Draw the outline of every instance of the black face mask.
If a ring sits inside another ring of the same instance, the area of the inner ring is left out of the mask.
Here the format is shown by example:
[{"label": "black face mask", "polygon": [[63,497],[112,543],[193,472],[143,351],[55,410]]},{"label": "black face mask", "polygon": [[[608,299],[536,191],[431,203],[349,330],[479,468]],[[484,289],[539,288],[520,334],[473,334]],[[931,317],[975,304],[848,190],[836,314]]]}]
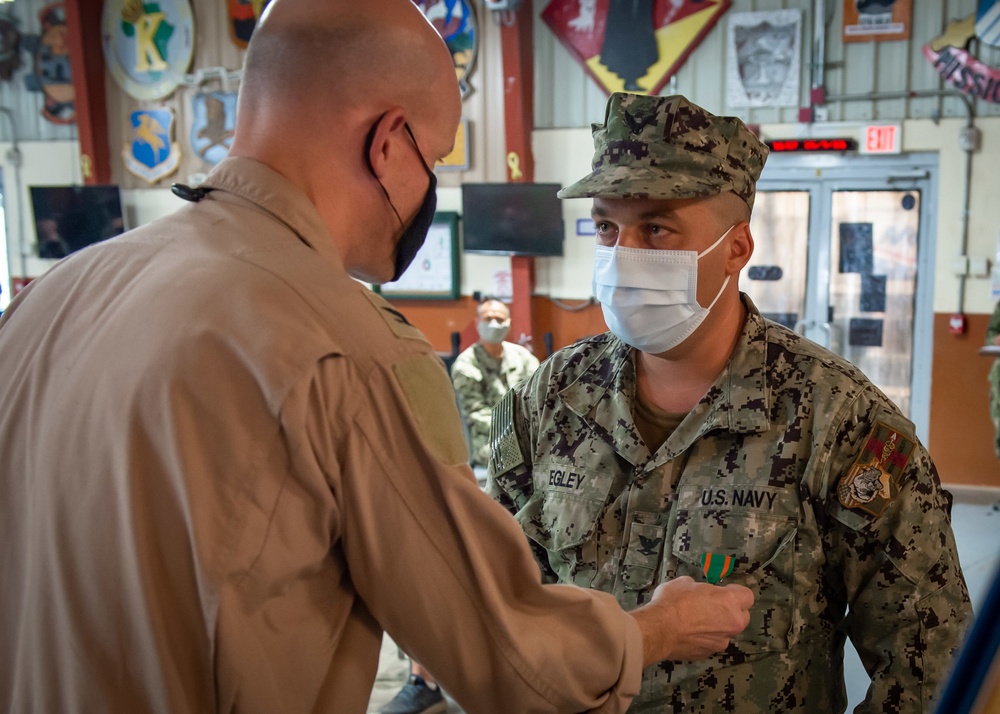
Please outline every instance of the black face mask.
[{"label": "black face mask", "polygon": [[[429,178],[429,185],[421,206],[410,224],[406,226],[395,207],[385,187],[378,181],[390,205],[404,229],[396,247],[393,281],[398,280],[410,265],[426,239],[429,230],[433,222],[436,209],[436,176],[424,160],[411,129],[408,124],[404,124]],[[365,160],[374,176],[374,170],[371,164],[370,155],[371,146],[378,123],[377,121],[369,131],[365,147]]]}]

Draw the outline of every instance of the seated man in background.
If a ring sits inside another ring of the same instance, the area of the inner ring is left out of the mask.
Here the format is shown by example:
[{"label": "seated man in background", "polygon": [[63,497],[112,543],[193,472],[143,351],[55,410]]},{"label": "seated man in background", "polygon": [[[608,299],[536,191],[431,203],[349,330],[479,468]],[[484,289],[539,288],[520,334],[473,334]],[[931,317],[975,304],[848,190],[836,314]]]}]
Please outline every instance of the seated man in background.
[{"label": "seated man in background", "polygon": [[703,662],[663,661],[647,669],[630,712],[843,712],[847,704],[843,671],[844,637],[850,637],[872,681],[860,712],[929,712],[972,612],[950,523],[951,496],[941,487],[933,462],[896,406],[857,369],[838,356],[764,317],[737,285],[754,247],[749,224],[757,180],[769,151],[737,117],[716,117],[679,96],[654,97],[615,93],[610,99],[604,125],[593,125],[596,150],[592,174],[559,192],[562,198],[592,197],[597,239],[593,285],[610,331],[555,352],[527,382],[506,395],[494,411],[488,491],[513,513],[530,540],[547,582],[572,583],[612,593],[626,610],[647,601],[657,585],[685,575],[700,581],[742,583],[756,592],[750,625],[725,651]]},{"label": "seated man in background", "polygon": [[508,390],[527,379],[539,366],[539,361],[530,351],[520,345],[504,341],[510,327],[510,311],[504,303],[496,299],[486,299],[477,307],[477,328],[480,339],[457,357],[451,369],[451,377],[457,396],[460,410],[467,427],[470,450],[470,462],[473,467],[486,468],[489,458],[489,438],[492,409]]}]

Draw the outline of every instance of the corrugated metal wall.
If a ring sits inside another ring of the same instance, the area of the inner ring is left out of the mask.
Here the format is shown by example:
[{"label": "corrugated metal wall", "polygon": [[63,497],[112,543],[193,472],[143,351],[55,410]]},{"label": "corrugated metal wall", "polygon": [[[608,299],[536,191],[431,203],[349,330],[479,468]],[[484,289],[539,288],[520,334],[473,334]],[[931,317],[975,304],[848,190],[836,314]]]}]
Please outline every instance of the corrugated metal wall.
[{"label": "corrugated metal wall", "polygon": [[[958,19],[975,13],[977,0],[913,0],[913,21],[910,41],[844,43],[840,40],[844,0],[825,0],[825,87],[829,95],[854,95],[866,93],[944,89],[944,83],[922,53],[923,44],[942,33],[949,19]],[[798,107],[774,108],[731,107],[726,105],[725,70],[729,14],[740,12],[785,9],[803,10],[800,68],[800,106],[807,106],[813,50],[814,4],[808,0],[736,0],[661,93],[682,93],[712,111],[737,114],[754,123],[797,123]],[[535,107],[536,129],[584,127],[602,118],[607,94],[583,70],[539,17],[550,0],[534,0],[535,68]],[[25,78],[35,71],[31,54],[21,49],[22,65],[9,81],[0,81],[0,107],[11,110],[21,140],[71,140],[77,137],[76,125],[57,125],[43,118],[44,94],[26,90]],[[828,121],[892,120],[965,115],[963,101],[951,98],[909,99],[828,103]],[[224,2],[193,0],[196,22],[195,67],[224,66],[232,70],[240,67],[243,53],[229,43]],[[130,110],[143,104],[171,105],[178,114],[178,137],[187,131],[189,88],[183,88],[162,102],[140,103],[126,97],[108,77],[109,115],[113,152],[124,143],[125,121]],[[481,95],[500,92],[493,73],[499,74],[499,60],[492,57],[495,28],[488,25],[492,19],[479,3],[484,39],[480,61],[474,79]],[[0,13],[14,18],[23,36],[41,33],[40,11],[50,3],[46,0],[19,0],[0,6]],[[494,127],[484,136],[482,122],[493,114],[472,110],[479,96],[466,104],[475,122],[474,171],[483,171],[484,142],[502,141],[502,130]],[[1000,69],[1000,51],[973,39],[970,51],[986,64]],[[1000,105],[974,99],[977,116],[1000,116]],[[145,184],[127,173],[114,160],[116,177],[127,186]],[[208,167],[192,158],[186,160],[178,176]],[[0,141],[11,139],[10,124],[0,117]],[[87,51],[101,52],[97,45]]]},{"label": "corrugated metal wall", "polygon": [[[45,96],[41,91],[28,91],[25,80],[36,73],[35,55],[27,51],[25,40],[30,36],[39,36],[43,29],[39,14],[52,0],[18,0],[0,5],[0,18],[11,19],[22,36],[19,53],[20,65],[9,80],[0,81],[0,107],[9,110],[16,126],[18,140],[62,141],[77,138],[76,124],[56,124],[44,118],[42,112],[45,102]],[[6,119],[0,119],[0,141],[11,141],[13,137],[10,124]],[[10,48],[5,37],[0,53],[9,52]]]},{"label": "corrugated metal wall", "polygon": [[[825,84],[827,95],[848,95],[946,89],[933,66],[923,57],[922,46],[943,32],[949,19],[964,18],[976,12],[977,0],[913,0],[911,40],[852,43],[843,43],[841,39],[844,0],[825,0]],[[802,9],[801,68],[799,107],[808,106],[813,50],[814,7],[820,3],[803,0],[736,0],[660,94],[680,93],[713,112],[739,115],[749,123],[797,123],[798,107],[776,108],[727,107],[725,77],[729,14],[739,12]],[[566,50],[540,16],[550,0],[535,0],[535,115],[537,128],[584,127],[603,118],[607,95]],[[894,120],[943,116],[966,116],[962,99],[944,97],[896,100],[829,102],[827,121]],[[974,39],[969,46],[972,54],[988,65],[1000,69],[1000,51]],[[976,116],[1000,116],[1000,104],[974,100]]]}]

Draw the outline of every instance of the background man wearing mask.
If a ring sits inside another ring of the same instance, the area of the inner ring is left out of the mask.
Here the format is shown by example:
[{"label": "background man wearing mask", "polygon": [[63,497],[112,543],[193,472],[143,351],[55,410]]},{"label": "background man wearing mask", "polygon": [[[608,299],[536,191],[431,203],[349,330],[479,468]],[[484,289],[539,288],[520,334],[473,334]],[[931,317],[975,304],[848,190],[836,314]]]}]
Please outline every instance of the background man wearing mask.
[{"label": "background man wearing mask", "polygon": [[[489,439],[492,408],[511,387],[523,381],[536,370],[540,362],[523,346],[503,341],[510,329],[510,311],[502,301],[488,298],[477,306],[477,328],[480,339],[457,356],[451,368],[451,376],[469,442],[469,464],[483,473],[489,458]],[[446,710],[447,704],[444,696],[432,674],[418,662],[411,660],[411,670],[407,681],[394,698],[380,710],[380,714],[435,714]]]},{"label": "background man wearing mask", "polygon": [[596,151],[591,174],[560,192],[562,198],[592,197],[597,236],[593,287],[611,331],[556,352],[527,382],[504,398],[494,412],[489,490],[521,522],[547,579],[612,592],[626,609],[646,601],[657,584],[685,574],[710,583],[740,582],[756,592],[750,625],[724,652],[703,662],[663,661],[645,671],[642,693],[630,710],[765,713],[803,711],[842,712],[846,705],[843,665],[844,637],[849,635],[873,680],[861,712],[932,712],[933,700],[971,611],[950,525],[951,496],[942,490],[933,463],[899,410],[850,363],[765,318],[738,288],[739,273],[751,257],[750,210],[767,149],[736,117],[716,117],[679,96],[651,97],[617,93],[609,99],[605,123],[593,126]]},{"label": "background man wearing mask", "polygon": [[672,652],[689,659],[720,650],[749,620],[750,591],[679,581],[660,590],[648,607],[626,614],[608,595],[542,584],[517,526],[480,490],[469,467],[460,419],[444,366],[421,334],[387,303],[354,279],[383,283],[402,273],[425,238],[435,203],[433,164],[452,147],[462,108],[454,67],[443,41],[410,0],[277,0],[269,5],[247,51],[233,147],[198,189],[178,188],[192,202],[165,218],[71,255],[19,293],[0,320],[0,707],[12,712],[365,712],[376,671],[383,629],[434,672],[463,708],[474,712],[623,710],[638,690],[642,667]]},{"label": "background man wearing mask", "polygon": [[466,424],[472,466],[485,468],[489,459],[489,438],[492,409],[508,390],[526,379],[538,368],[539,362],[530,351],[520,345],[504,341],[510,327],[510,311],[504,303],[495,299],[487,299],[477,307],[477,326],[480,339],[457,357],[451,368],[451,377],[458,399],[459,407]]}]

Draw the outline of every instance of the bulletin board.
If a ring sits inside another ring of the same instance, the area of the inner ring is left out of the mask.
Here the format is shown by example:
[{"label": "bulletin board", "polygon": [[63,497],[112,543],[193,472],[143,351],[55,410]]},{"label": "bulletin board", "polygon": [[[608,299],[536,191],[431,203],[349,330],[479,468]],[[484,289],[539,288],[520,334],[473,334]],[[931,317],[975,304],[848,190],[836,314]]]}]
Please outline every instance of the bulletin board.
[{"label": "bulletin board", "polygon": [[398,280],[374,287],[375,291],[389,298],[454,300],[460,297],[458,218],[457,212],[437,212],[424,243],[405,272]]}]

